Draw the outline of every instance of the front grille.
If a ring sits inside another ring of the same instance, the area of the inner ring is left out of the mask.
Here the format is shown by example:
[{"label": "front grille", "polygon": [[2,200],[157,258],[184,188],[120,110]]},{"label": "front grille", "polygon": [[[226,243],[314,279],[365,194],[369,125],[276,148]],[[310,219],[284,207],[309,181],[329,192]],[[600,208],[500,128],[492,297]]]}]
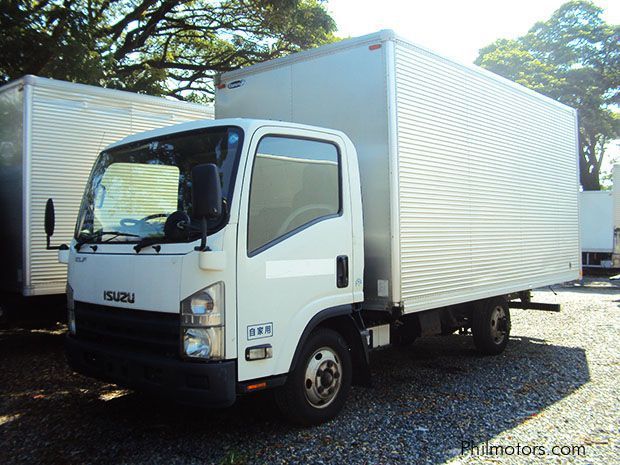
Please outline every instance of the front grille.
[{"label": "front grille", "polygon": [[76,338],[103,344],[109,347],[126,349],[138,352],[161,355],[172,358],[179,358],[180,324],[180,314],[174,314],[112,307],[80,302],[76,302],[75,313],[77,333]]}]

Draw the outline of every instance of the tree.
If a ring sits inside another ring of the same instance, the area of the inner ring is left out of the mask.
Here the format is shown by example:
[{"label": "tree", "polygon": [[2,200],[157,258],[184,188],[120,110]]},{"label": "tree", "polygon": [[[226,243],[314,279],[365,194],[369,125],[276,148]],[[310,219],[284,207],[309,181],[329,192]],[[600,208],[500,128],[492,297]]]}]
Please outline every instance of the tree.
[{"label": "tree", "polygon": [[601,17],[602,9],[587,1],[575,0],[562,5],[547,21],[537,23],[526,35],[513,40],[500,39],[480,51],[476,64],[573,107],[577,109],[579,114],[580,158],[580,179],[584,190],[600,190],[600,170],[607,146],[610,141],[620,136],[620,117],[618,111],[620,97],[620,26],[607,24]]},{"label": "tree", "polygon": [[335,40],[335,24],[324,8],[324,0],[44,0],[37,1],[0,0],[0,27],[3,32],[0,38],[0,83],[28,74],[37,75],[158,95],[169,95],[180,99],[209,100],[212,94],[212,78],[216,74]]}]

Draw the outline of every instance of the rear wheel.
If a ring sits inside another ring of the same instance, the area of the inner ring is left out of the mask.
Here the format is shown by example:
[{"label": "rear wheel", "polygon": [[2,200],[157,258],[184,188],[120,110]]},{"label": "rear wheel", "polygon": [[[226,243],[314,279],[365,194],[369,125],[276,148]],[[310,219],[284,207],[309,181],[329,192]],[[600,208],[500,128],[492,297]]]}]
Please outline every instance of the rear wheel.
[{"label": "rear wheel", "polygon": [[328,329],[319,329],[312,333],[303,347],[301,355],[294,370],[289,374],[286,385],[275,392],[275,400],[282,414],[292,422],[303,425],[312,425],[324,422],[336,416],[342,408],[351,385],[352,365],[349,349],[344,339],[335,331]]},{"label": "rear wheel", "polygon": [[16,308],[16,299],[14,295],[0,293],[0,328],[5,329],[9,327],[11,322],[15,317],[17,313]]},{"label": "rear wheel", "polygon": [[504,351],[509,339],[511,326],[510,315],[507,301],[503,298],[494,298],[479,302],[474,306],[472,318],[472,330],[474,342],[477,349],[484,354],[491,355],[499,354]]},{"label": "rear wheel", "polygon": [[7,328],[8,326],[8,309],[5,303],[0,303],[0,328]]}]

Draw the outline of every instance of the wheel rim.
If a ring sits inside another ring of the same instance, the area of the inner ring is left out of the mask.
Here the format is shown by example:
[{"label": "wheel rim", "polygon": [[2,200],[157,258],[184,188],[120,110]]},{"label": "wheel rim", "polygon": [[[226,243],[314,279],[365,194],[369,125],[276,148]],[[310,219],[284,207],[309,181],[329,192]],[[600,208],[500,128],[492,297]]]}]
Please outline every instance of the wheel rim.
[{"label": "wheel rim", "polygon": [[496,306],[493,310],[491,314],[490,325],[490,334],[492,339],[494,343],[498,345],[503,343],[506,337],[507,333],[507,324],[506,312],[503,306]]},{"label": "wheel rim", "polygon": [[306,400],[315,408],[324,408],[331,404],[336,397],[341,387],[342,375],[342,366],[341,361],[337,354],[329,347],[322,347],[314,352],[310,358],[306,368],[304,382]]}]

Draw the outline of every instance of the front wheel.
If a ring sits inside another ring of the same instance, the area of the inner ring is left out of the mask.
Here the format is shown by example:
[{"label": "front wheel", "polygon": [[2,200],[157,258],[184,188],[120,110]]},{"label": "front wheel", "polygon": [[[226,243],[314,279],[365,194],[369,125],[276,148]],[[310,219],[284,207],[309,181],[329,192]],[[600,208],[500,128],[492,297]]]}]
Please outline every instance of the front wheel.
[{"label": "front wheel", "polygon": [[275,400],[282,414],[294,423],[307,426],[323,423],[335,417],[343,407],[351,384],[352,374],[352,364],[348,346],[343,338],[334,330],[321,328],[312,333],[303,347],[301,355],[294,370],[289,374],[286,384],[275,393]]},{"label": "front wheel", "polygon": [[474,306],[472,318],[472,330],[474,342],[477,349],[484,354],[489,355],[497,355],[504,351],[509,339],[511,324],[509,309],[506,299],[502,298],[493,298],[479,302]]}]

